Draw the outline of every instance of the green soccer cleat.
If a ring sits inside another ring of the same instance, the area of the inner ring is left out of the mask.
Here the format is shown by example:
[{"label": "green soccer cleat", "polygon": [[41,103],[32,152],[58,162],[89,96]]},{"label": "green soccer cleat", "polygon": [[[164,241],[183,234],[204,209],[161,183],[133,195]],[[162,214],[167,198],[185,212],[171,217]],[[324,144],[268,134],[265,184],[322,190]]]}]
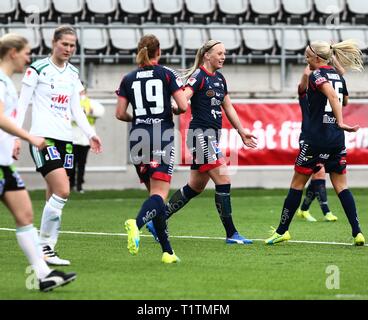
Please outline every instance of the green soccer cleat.
[{"label": "green soccer cleat", "polygon": [[131,255],[137,255],[138,253],[140,241],[140,233],[138,228],[136,224],[136,220],[134,219],[130,219],[125,221],[125,228],[127,232],[128,238],[128,243],[127,247]]},{"label": "green soccer cleat", "polygon": [[365,239],[362,233],[358,233],[356,237],[354,239],[354,245],[357,246],[364,246],[365,242]]},{"label": "green soccer cleat", "polygon": [[317,220],[312,216],[308,210],[307,211],[303,211],[300,209],[298,209],[297,216],[303,219],[304,219],[309,222],[316,222]]},{"label": "green soccer cleat", "polygon": [[289,231],[287,231],[283,234],[281,235],[277,233],[275,229],[271,227],[271,237],[265,240],[265,244],[272,245],[281,242],[290,240],[291,238]]},{"label": "green soccer cleat", "polygon": [[330,212],[329,212],[324,216],[324,220],[328,222],[334,222],[338,220],[338,218]]},{"label": "green soccer cleat", "polygon": [[162,256],[162,262],[167,264],[176,263],[180,262],[180,258],[178,256],[177,257],[173,251],[173,254],[169,254],[168,252],[164,252]]}]

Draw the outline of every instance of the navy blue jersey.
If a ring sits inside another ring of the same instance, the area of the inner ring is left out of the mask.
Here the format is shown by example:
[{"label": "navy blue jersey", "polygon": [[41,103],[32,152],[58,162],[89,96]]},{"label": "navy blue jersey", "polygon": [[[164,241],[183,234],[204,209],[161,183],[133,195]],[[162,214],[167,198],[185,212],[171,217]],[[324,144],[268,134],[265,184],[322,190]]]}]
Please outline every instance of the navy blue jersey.
[{"label": "navy blue jersey", "polygon": [[299,141],[303,141],[305,138],[305,136],[309,126],[309,118],[308,101],[307,94],[306,90],[302,91],[301,92],[300,87],[298,87],[299,104],[301,109],[302,117],[301,131],[299,139]]},{"label": "navy blue jersey", "polygon": [[344,96],[349,96],[344,78],[338,74],[334,68],[329,66],[323,66],[312,72],[309,77],[309,83],[307,93],[309,116],[310,124],[305,139],[310,145],[325,148],[343,147],[345,144],[344,131],[338,127],[332,108],[327,98],[318,88],[325,82],[330,82],[336,93],[341,104],[342,104]]},{"label": "navy blue jersey", "polygon": [[173,120],[171,102],[171,98],[172,94],[183,87],[182,81],[177,73],[173,70],[164,66],[158,65],[140,67],[126,75],[121,82],[119,89],[116,92],[118,96],[126,98],[133,106],[133,117],[132,126],[143,125],[150,125],[163,122],[168,123],[173,126]]},{"label": "navy blue jersey", "polygon": [[193,91],[193,95],[191,99],[191,103],[192,119],[189,128],[193,129],[200,128],[205,128],[222,129],[222,113],[221,106],[225,97],[228,93],[225,79],[222,74],[216,71],[215,73],[210,73],[201,66],[201,67],[194,72],[188,80],[186,86],[190,87]]}]

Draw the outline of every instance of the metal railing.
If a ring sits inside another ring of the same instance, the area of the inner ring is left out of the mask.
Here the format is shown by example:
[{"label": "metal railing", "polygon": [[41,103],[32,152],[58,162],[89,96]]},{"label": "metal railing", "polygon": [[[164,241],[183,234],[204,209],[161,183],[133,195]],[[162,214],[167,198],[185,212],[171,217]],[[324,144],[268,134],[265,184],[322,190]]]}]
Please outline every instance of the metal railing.
[{"label": "metal railing", "polygon": [[[276,29],[281,31],[281,39],[280,54],[261,54],[257,55],[245,54],[235,54],[233,58],[244,63],[253,59],[258,58],[266,60],[274,60],[281,65],[280,80],[280,91],[283,91],[285,86],[287,61],[292,60],[303,60],[303,54],[287,54],[285,46],[285,30],[300,30],[304,32],[308,30],[317,30],[326,29],[337,32],[340,30],[364,30],[368,34],[368,26],[364,25],[331,25],[327,26],[323,25],[240,25],[212,24],[208,25],[188,24],[183,23],[174,25],[164,24],[153,24],[139,25],[123,24],[119,25],[115,24],[106,25],[98,24],[75,24],[73,27],[80,30],[80,36],[78,40],[80,47],[80,55],[73,55],[73,59],[79,59],[80,69],[80,78],[85,81],[86,73],[86,61],[93,59],[99,59],[102,61],[109,59],[113,61],[124,58],[134,61],[135,53],[131,54],[85,54],[84,30],[89,29],[105,29],[109,30],[114,29],[144,29],[155,28],[180,30],[180,46],[181,50],[180,54],[170,54],[166,56],[172,60],[176,59],[180,62],[182,70],[187,67],[186,63],[188,58],[196,57],[187,53],[185,49],[186,48],[185,29],[232,29],[271,30],[275,33]],[[55,24],[34,24],[25,26],[28,28],[35,28],[39,31],[43,28],[49,28]],[[2,26],[6,28],[24,28],[25,24],[18,24],[15,23]],[[48,56],[43,54],[39,55],[35,54],[31,56],[36,59]],[[274,47],[277,42],[276,36],[274,33]],[[331,39],[331,41],[340,41],[340,36],[336,39]],[[226,39],[216,39],[222,41],[226,43]],[[245,39],[241,38],[241,47],[244,40]],[[305,35],[306,42],[308,40],[307,34]],[[364,55],[364,61],[368,56]],[[365,44],[368,48],[368,43]]]}]

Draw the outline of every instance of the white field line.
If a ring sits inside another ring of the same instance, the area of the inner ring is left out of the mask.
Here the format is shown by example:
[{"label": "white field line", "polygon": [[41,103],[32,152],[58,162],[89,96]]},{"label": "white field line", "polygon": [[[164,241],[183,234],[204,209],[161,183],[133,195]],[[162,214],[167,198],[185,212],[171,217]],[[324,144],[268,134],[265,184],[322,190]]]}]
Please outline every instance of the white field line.
[{"label": "white field line", "polygon": [[[70,231],[60,231],[60,233],[68,234],[85,235],[109,236],[127,236],[127,234],[123,233],[116,233],[96,232],[92,232]],[[287,242],[295,243],[318,244],[329,245],[333,245],[352,246],[352,243],[329,242],[317,241],[294,240],[290,240]],[[191,239],[214,240],[225,240],[225,238],[221,237],[194,236],[186,235],[188,236],[180,236],[170,235],[170,238],[187,239]],[[7,228],[0,228],[0,231],[10,231],[15,232],[16,230],[15,229]],[[152,237],[152,235],[146,235],[142,234],[141,237]],[[250,240],[257,241],[264,241],[264,239],[252,239]],[[368,246],[368,244],[365,244],[365,246]]]}]

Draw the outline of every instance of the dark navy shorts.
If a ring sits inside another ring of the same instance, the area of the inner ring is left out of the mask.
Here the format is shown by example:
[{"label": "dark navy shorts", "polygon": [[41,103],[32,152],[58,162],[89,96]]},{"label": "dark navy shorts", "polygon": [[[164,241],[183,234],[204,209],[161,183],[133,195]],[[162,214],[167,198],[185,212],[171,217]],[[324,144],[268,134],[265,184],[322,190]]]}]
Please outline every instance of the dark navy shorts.
[{"label": "dark navy shorts", "polygon": [[147,183],[151,179],[160,180],[168,182],[171,182],[175,157],[174,134],[174,128],[171,126],[156,124],[157,125],[143,126],[137,126],[131,129],[129,138],[130,148],[130,159],[134,165],[137,173],[140,179],[141,183]]},{"label": "dark navy shorts", "polygon": [[310,175],[317,172],[324,166],[327,174],[333,172],[341,174],[345,174],[347,161],[346,160],[347,153],[345,147],[333,148],[330,149],[313,147],[307,143],[303,143],[301,147],[295,163],[295,171],[306,175]]},{"label": "dark navy shorts", "polygon": [[186,142],[188,148],[192,155],[193,159],[191,167],[192,170],[199,170],[199,172],[206,172],[220,166],[226,162],[219,146],[220,134],[220,130],[208,129],[202,129],[198,128],[196,129],[189,129]]}]

